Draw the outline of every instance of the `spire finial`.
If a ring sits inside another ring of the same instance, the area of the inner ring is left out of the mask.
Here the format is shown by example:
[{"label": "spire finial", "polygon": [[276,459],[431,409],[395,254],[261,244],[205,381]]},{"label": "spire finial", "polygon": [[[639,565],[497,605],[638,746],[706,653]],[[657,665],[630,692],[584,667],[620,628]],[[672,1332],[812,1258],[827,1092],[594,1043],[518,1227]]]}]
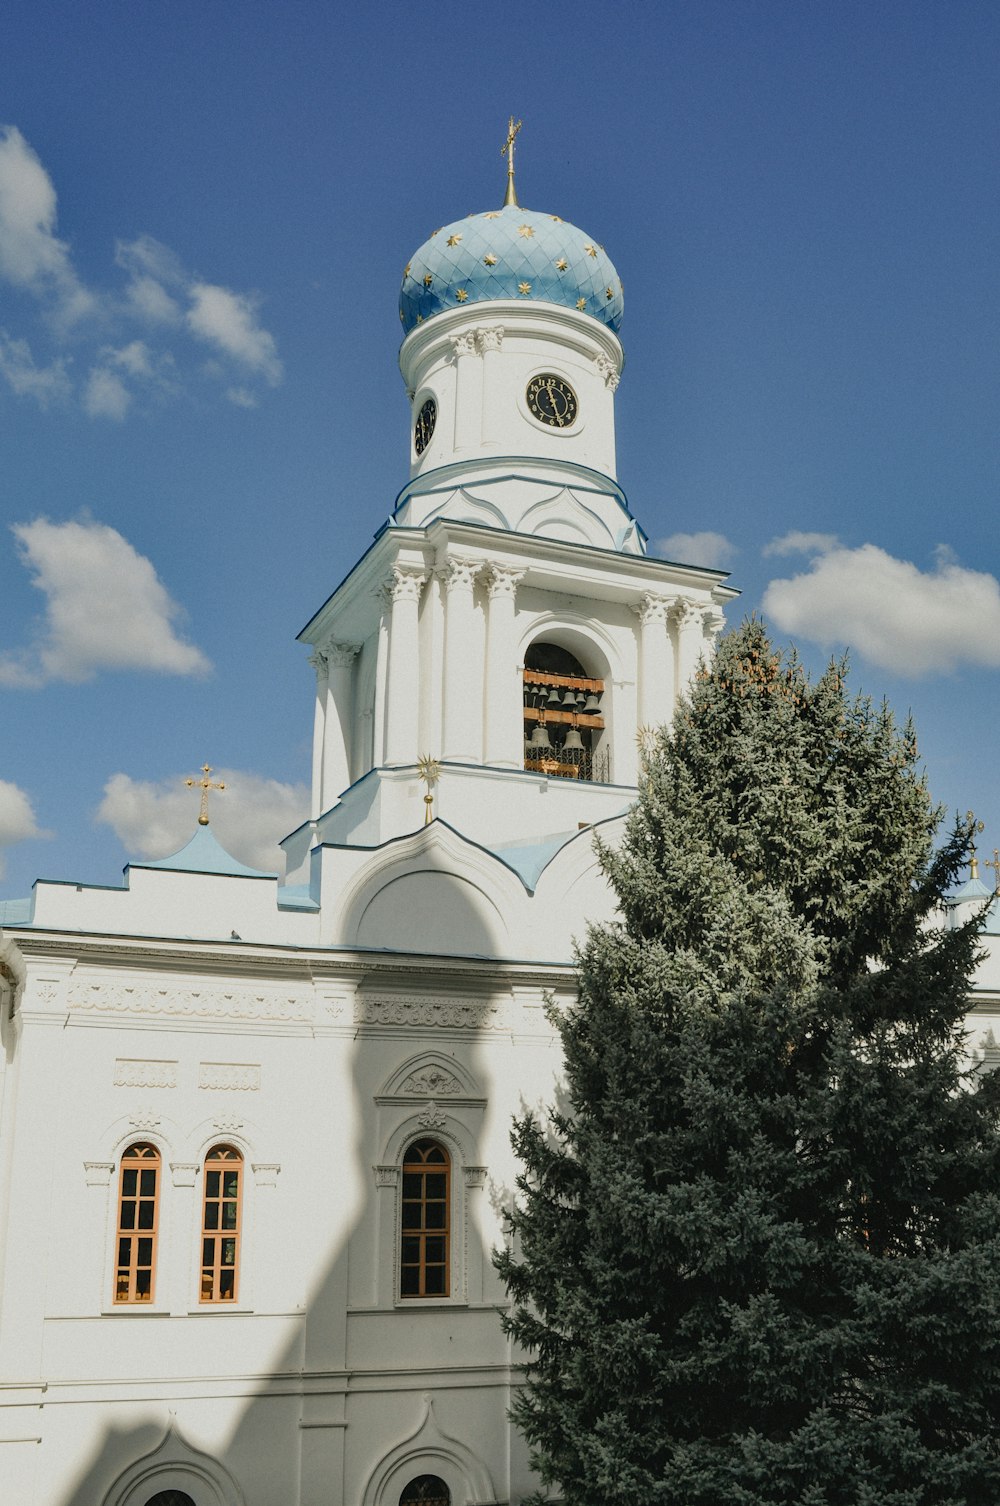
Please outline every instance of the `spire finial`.
[{"label": "spire finial", "polygon": [[198,824],[202,826],[209,826],[208,805],[209,790],[224,790],[226,785],[222,782],[212,782],[209,777],[213,770],[206,762],[201,771],[203,777],[199,780],[188,778],[185,782],[186,786],[190,788],[198,787],[201,791],[201,800]]},{"label": "spire finial", "polygon": [[440,762],[429,755],[423,755],[418,758],[418,776],[424,782],[426,792],[423,798],[425,805],[425,825],[431,824],[433,817],[434,786],[439,779],[441,770]]},{"label": "spire finial", "polygon": [[[969,858],[970,880],[979,880],[977,849],[975,842],[976,835],[982,834],[985,828],[982,820],[977,820],[973,811],[969,810],[966,814],[966,820],[969,831]],[[1000,874],[998,874],[998,882],[1000,882]]]},{"label": "spire finial", "polygon": [[986,860],[983,866],[993,869],[996,875],[994,887],[994,894],[1000,898],[1000,850],[994,848],[992,861]]},{"label": "spire finial", "polygon": [[508,160],[508,180],[506,194],[503,207],[518,207],[514,178],[514,146],[515,138],[522,127],[523,122],[519,119],[516,123],[512,114],[509,119],[507,139],[501,148],[501,155],[507,154]]}]

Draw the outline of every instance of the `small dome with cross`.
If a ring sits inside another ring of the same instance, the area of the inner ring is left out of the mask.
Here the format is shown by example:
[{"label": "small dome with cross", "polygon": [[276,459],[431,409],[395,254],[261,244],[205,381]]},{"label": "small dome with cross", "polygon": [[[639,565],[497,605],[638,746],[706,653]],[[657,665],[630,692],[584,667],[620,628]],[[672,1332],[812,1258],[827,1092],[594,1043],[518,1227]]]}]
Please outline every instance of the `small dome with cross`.
[{"label": "small dome with cross", "polygon": [[501,209],[471,215],[436,230],[415,253],[405,271],[398,305],[404,334],[443,311],[486,301],[508,300],[554,303],[596,319],[618,333],[623,313],[622,281],[603,247],[578,228],[556,216],[508,204]]}]

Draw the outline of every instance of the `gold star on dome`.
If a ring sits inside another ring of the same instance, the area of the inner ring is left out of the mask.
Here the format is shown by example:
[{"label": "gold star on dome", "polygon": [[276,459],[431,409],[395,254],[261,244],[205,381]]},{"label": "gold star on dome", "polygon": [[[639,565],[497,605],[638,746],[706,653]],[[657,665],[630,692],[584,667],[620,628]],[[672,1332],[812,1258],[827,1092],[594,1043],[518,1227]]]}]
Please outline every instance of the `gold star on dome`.
[{"label": "gold star on dome", "polygon": [[527,224],[525,224],[518,227],[518,234],[524,238],[532,238],[534,235],[534,231],[533,227]]},{"label": "gold star on dome", "polygon": [[609,300],[613,299],[614,295],[612,287],[607,287],[605,291],[606,297]]},{"label": "gold star on dome", "polygon": [[462,236],[460,233],[451,235],[447,240],[446,244],[450,247],[453,247],[459,244],[462,240]]},{"label": "gold star on dome", "polygon": [[556,269],[561,272],[567,270],[568,266],[568,261],[564,258],[560,258],[555,263]]},{"label": "gold star on dome", "polygon": [[491,253],[487,253],[483,259],[484,265],[491,267],[497,265],[497,257]]},{"label": "gold star on dome", "polygon": [[500,217],[500,211],[493,211],[491,212],[486,212],[483,217],[489,220],[492,220]]},{"label": "gold star on dome", "polygon": [[424,316],[418,313],[416,321],[419,324],[424,322]]},{"label": "gold star on dome", "polygon": [[468,297],[467,289],[461,288],[456,291],[456,298],[458,302],[465,302]]},{"label": "gold star on dome", "polygon": [[437,235],[442,227],[438,227],[435,231],[431,233],[431,238]]},{"label": "gold star on dome", "polygon": [[531,293],[531,282],[521,282],[518,286],[518,290],[521,295],[526,295]]},{"label": "gold star on dome", "polygon": [[553,221],[558,223],[562,223],[561,217],[555,215],[549,216]]},{"label": "gold star on dome", "polygon": [[404,269],[403,278],[409,276],[411,268],[411,263],[408,263]]},{"label": "gold star on dome", "polygon": [[595,259],[597,255],[597,249],[592,245],[588,244],[583,247],[586,254]]},{"label": "gold star on dome", "polygon": [[423,281],[424,286],[428,288],[432,285],[433,280],[432,275],[428,273],[424,276]]},{"label": "gold star on dome", "polygon": [[577,300],[576,304],[576,308],[580,311],[584,311],[586,307],[586,299],[582,297]]},{"label": "gold star on dome", "polygon": [[399,316],[401,321],[404,321],[405,317],[402,308],[399,311]]}]

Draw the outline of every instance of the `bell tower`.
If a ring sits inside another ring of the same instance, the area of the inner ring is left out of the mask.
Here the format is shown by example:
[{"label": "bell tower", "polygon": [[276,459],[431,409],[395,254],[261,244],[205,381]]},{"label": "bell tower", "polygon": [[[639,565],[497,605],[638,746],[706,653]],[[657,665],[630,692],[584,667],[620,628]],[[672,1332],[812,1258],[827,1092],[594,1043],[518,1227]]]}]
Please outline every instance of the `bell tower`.
[{"label": "bell tower", "polygon": [[424,756],[440,766],[433,814],[485,847],[568,830],[620,813],[635,794],[642,729],[664,722],[723,623],[722,604],[736,594],[718,571],[653,559],[616,478],[614,406],[625,359],[619,337],[623,308],[622,282],[605,250],[593,237],[557,216],[520,207],[513,187],[513,120],[508,135],[508,193],[504,205],[436,229],[406,263],[400,294],[400,368],[410,401],[409,476],[374,544],[302,632],[317,672],[312,820],[286,843],[291,874],[314,842],[379,844],[420,827],[426,810],[417,761]]}]

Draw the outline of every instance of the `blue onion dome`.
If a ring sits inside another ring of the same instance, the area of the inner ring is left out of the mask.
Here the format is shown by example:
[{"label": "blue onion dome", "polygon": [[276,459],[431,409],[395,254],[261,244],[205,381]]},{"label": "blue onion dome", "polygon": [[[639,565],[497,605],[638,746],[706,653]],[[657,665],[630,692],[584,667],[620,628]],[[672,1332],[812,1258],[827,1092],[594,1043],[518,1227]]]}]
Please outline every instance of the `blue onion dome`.
[{"label": "blue onion dome", "polygon": [[474,214],[439,229],[417,250],[404,273],[399,305],[404,334],[441,312],[465,305],[505,299],[553,303],[588,314],[618,332],[623,314],[622,282],[604,249],[579,229],[556,216],[525,209],[515,204],[484,213]]}]

